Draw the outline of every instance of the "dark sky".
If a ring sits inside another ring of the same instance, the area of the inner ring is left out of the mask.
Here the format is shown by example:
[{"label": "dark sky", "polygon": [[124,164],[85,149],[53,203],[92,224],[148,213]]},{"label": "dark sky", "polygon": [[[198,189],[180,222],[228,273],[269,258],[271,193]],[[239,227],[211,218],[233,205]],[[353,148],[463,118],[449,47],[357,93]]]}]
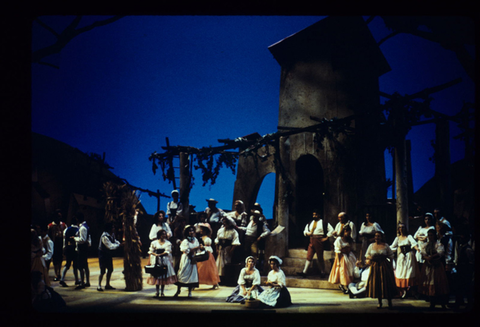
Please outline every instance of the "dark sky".
[{"label": "dark sky", "polygon": [[[148,158],[153,151],[161,152],[167,136],[171,145],[183,145],[199,147],[220,145],[218,139],[235,138],[256,132],[263,135],[277,131],[279,97],[280,67],[268,50],[268,46],[321,20],[322,16],[127,16],[111,24],[93,29],[76,37],[58,54],[43,59],[60,69],[32,63],[32,131],[52,137],[88,153],[106,154],[106,160],[115,174],[137,187],[170,194],[173,185],[164,182],[159,171],[154,175]],[[413,36],[400,34],[382,44],[380,48],[392,70],[380,77],[380,90],[387,93],[411,94],[462,77],[461,83],[432,95],[431,109],[452,115],[460,110],[464,102],[474,102],[474,84],[466,74],[453,53],[441,48],[438,44]],[[433,124],[414,127],[406,137],[412,141],[412,161],[415,192],[434,175],[434,166],[429,159],[434,154],[430,143],[435,137]],[[227,169],[223,169],[215,185],[202,187],[202,179],[198,172],[194,173],[195,184],[191,192],[190,202],[198,212],[206,208],[206,198],[217,198],[220,208],[231,209],[235,176]],[[264,206],[268,218],[272,217],[274,177],[272,173],[266,177],[257,200]],[[55,38],[35,21],[32,26],[32,50],[49,45]],[[41,20],[59,32],[72,20],[74,16],[41,16]],[[377,42],[389,33],[378,16],[368,25]],[[453,139],[451,145],[452,163],[462,158],[464,153],[463,143]],[[156,211],[156,199],[143,193],[140,199],[150,215]],[[101,16],[87,16],[82,21],[83,26],[107,17]],[[390,155],[386,154],[387,179],[392,177]],[[451,123],[451,136],[457,135],[460,131]],[[165,210],[167,199],[162,198],[161,209]]]}]

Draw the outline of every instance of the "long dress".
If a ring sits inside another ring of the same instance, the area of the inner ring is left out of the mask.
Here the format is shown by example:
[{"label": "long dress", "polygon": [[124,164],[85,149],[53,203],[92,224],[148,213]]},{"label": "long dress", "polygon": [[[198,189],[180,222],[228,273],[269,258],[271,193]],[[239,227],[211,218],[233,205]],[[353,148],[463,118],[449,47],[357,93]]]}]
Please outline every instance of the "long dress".
[{"label": "long dress", "polygon": [[217,236],[215,240],[215,244],[219,245],[220,247],[219,251],[217,255],[216,263],[219,275],[220,276],[225,276],[225,265],[231,263],[232,257],[230,253],[231,246],[236,246],[241,245],[238,232],[234,229],[226,229],[223,225],[218,231]]},{"label": "long dress", "polygon": [[418,240],[418,236],[427,237],[428,233],[428,230],[432,229],[435,230],[434,226],[426,227],[422,227],[420,226],[419,228],[413,236],[416,241],[417,239],[417,245],[419,249],[420,250],[416,252],[416,258],[418,263],[423,263],[424,261],[423,256],[422,258],[421,252],[422,248],[424,248],[428,242],[426,241],[422,241]]},{"label": "long dress", "polygon": [[367,291],[366,296],[373,298],[381,298],[390,299],[399,293],[398,292],[395,281],[395,278],[392,261],[394,256],[392,251],[388,244],[385,244],[384,247],[374,250],[373,247],[376,243],[372,243],[367,250],[366,257],[371,259],[371,264],[370,273],[367,282]]},{"label": "long dress", "polygon": [[361,259],[363,263],[365,260],[365,254],[368,248],[368,247],[371,243],[368,238],[373,238],[376,231],[384,232],[378,223],[374,222],[372,225],[368,226],[363,222],[360,227],[359,236],[362,236]]},{"label": "long dress", "polygon": [[238,284],[230,296],[227,297],[226,302],[238,303],[243,301],[247,299],[241,294],[242,289],[241,285],[244,285],[247,290],[253,286],[251,285],[256,285],[256,288],[252,290],[250,294],[253,298],[257,299],[259,294],[263,292],[263,288],[260,286],[261,280],[260,272],[255,267],[252,274],[247,274],[246,272],[247,268],[243,268],[240,272],[238,280]]},{"label": "long dress", "polygon": [[418,280],[420,273],[416,258],[415,257],[415,251],[414,247],[418,244],[410,234],[405,239],[401,240],[397,236],[391,246],[392,251],[397,251],[397,256],[395,272],[395,278],[397,287],[402,288],[406,288],[414,286],[418,284]]},{"label": "long dress", "polygon": [[279,271],[271,270],[267,277],[268,281],[275,282],[279,284],[279,286],[269,288],[265,290],[259,294],[258,299],[260,301],[266,305],[272,307],[277,307],[277,308],[290,306],[292,303],[290,294],[286,286],[286,277],[283,271],[280,268]]},{"label": "long dress", "polygon": [[263,292],[263,288],[260,285],[262,281],[261,276],[260,278],[260,273],[257,268],[253,268],[253,273],[249,275],[250,274],[246,274],[247,268],[242,268],[238,277],[238,284],[233,291],[227,298],[226,302],[236,303],[241,302],[247,299],[240,293],[242,290],[242,285],[244,285],[247,290],[254,285],[258,286],[250,292],[251,297],[258,300],[258,295]]},{"label": "long dress", "polygon": [[334,252],[339,254],[339,256],[336,255],[328,280],[329,283],[335,284],[348,285],[353,282],[354,278],[354,271],[356,263],[356,258],[352,250],[348,254],[340,252],[343,248],[352,247],[350,243],[343,241],[341,237],[338,237],[334,243]]},{"label": "long dress", "polygon": [[422,270],[420,275],[419,292],[428,296],[436,296],[445,295],[449,294],[448,283],[447,278],[442,260],[445,252],[443,244],[437,240],[435,244],[430,250],[428,246],[423,247],[421,253],[431,255],[437,253],[441,256],[438,258],[430,261],[425,261],[422,266]]},{"label": "long dress", "polygon": [[167,285],[175,283],[177,279],[173,265],[172,250],[172,244],[167,240],[165,240],[164,244],[161,244],[159,240],[156,240],[151,242],[149,250],[149,253],[153,253],[157,250],[162,249],[168,254],[163,256],[158,257],[151,254],[150,257],[150,265],[158,264],[167,266],[167,274],[164,276],[160,276],[156,277],[151,275],[146,280],[147,284],[152,285]]},{"label": "long dress", "polygon": [[220,283],[220,279],[217,268],[215,259],[213,255],[213,250],[211,246],[212,240],[208,236],[204,235],[202,238],[204,245],[205,250],[209,252],[209,259],[205,261],[201,262],[197,262],[198,276],[199,280],[199,284],[216,285]]},{"label": "long dress", "polygon": [[192,248],[195,248],[199,246],[198,240],[194,237],[191,243],[187,238],[182,241],[180,245],[180,250],[182,253],[179,266],[176,285],[182,287],[198,287],[199,285],[197,265],[196,263],[192,261],[191,256]]}]

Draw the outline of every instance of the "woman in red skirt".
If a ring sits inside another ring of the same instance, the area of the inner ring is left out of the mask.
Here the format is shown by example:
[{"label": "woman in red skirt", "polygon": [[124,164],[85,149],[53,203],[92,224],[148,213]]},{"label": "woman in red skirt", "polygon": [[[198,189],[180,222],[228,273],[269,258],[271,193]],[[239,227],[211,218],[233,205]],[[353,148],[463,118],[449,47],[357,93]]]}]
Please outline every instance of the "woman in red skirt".
[{"label": "woman in red skirt", "polygon": [[212,231],[210,225],[207,223],[199,223],[198,226],[201,230],[201,243],[203,243],[205,250],[209,252],[209,257],[207,261],[197,262],[198,275],[199,279],[199,284],[213,285],[213,290],[219,287],[220,278],[218,272],[215,259],[213,255],[213,248],[211,247],[212,241],[210,237]]}]

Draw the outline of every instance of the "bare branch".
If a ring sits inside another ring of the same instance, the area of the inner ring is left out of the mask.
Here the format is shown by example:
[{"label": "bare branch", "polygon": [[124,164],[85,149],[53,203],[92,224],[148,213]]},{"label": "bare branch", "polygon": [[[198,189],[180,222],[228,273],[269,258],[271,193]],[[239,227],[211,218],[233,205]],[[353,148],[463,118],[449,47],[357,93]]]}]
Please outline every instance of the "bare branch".
[{"label": "bare branch", "polygon": [[41,59],[47,56],[58,53],[74,38],[80,34],[93,29],[93,28],[106,25],[118,20],[125,16],[116,16],[100,21],[95,22],[90,25],[84,27],[79,29],[75,29],[78,25],[82,17],[83,16],[76,16],[74,20],[57,36],[57,42],[51,45],[33,52],[32,55],[32,62],[39,63]]},{"label": "bare branch", "polygon": [[38,18],[36,18],[35,21],[41,26],[46,29],[58,38],[59,36],[59,34],[49,26],[42,21]]}]

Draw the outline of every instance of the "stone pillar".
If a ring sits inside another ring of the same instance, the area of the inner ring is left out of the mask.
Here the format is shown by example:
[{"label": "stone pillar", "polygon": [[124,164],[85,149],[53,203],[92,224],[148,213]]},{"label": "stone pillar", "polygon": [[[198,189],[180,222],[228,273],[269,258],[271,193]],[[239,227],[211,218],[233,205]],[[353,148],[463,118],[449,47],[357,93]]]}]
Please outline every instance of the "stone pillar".
[{"label": "stone pillar", "polygon": [[[282,173],[277,170],[278,196],[278,202],[276,215],[277,219],[278,225],[286,228],[281,233],[276,236],[277,252],[277,256],[283,257],[286,255],[288,248],[289,213],[289,205],[288,201],[289,197],[288,191],[288,185],[289,181],[285,179]],[[279,141],[279,147],[281,162],[284,169],[284,173],[289,173],[289,155],[288,146],[286,143],[286,137],[281,137]]]}]

